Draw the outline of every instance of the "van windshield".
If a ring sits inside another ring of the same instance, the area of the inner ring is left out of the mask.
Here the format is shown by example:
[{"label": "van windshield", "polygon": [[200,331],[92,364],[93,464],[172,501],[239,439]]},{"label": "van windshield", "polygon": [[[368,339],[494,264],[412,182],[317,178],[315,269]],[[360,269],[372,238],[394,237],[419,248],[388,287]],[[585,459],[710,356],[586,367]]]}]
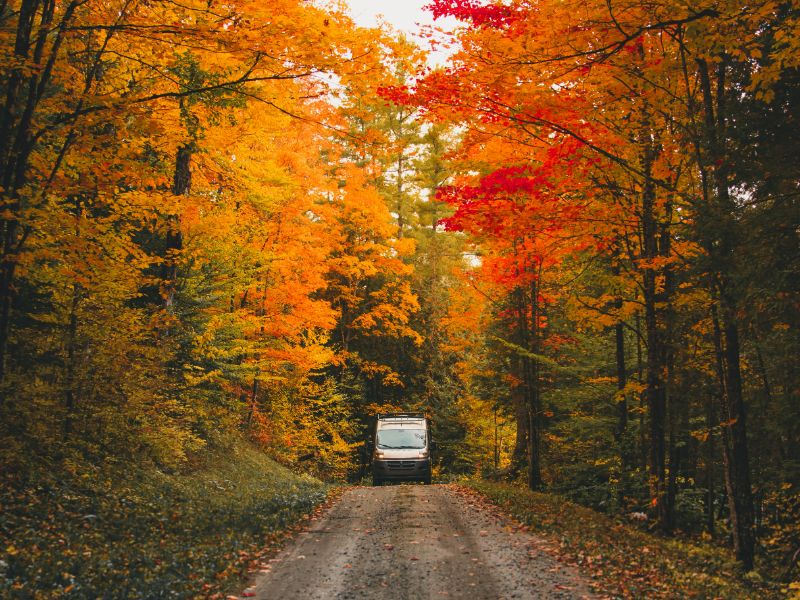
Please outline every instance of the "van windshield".
[{"label": "van windshield", "polygon": [[402,449],[421,449],[425,448],[426,433],[424,429],[384,429],[377,432],[377,448]]}]

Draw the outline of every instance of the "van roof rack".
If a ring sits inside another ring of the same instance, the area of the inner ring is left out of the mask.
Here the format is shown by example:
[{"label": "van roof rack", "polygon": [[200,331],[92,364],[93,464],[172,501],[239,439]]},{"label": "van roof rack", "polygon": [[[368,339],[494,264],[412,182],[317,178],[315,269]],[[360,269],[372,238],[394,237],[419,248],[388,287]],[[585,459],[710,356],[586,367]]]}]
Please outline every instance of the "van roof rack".
[{"label": "van roof rack", "polygon": [[419,412],[415,413],[409,412],[398,412],[394,413],[377,413],[377,420],[390,419],[424,419],[426,414]]}]

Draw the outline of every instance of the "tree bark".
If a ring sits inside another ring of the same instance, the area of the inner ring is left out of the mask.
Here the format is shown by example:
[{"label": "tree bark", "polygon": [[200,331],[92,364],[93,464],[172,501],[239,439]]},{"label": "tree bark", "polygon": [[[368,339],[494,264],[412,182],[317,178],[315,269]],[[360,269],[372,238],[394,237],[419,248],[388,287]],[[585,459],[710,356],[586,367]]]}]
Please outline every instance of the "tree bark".
[{"label": "tree bark", "polygon": [[[531,490],[539,490],[543,484],[541,469],[541,422],[542,412],[541,407],[539,363],[536,358],[526,356],[523,360],[525,367],[525,386],[528,410],[528,485]],[[540,308],[538,300],[538,280],[533,276],[530,287],[530,297],[531,318],[530,329],[528,333],[529,341],[528,349],[534,354],[540,354],[540,332],[539,328],[540,314]]]},{"label": "tree bark", "polygon": [[713,429],[716,425],[713,395],[709,395],[706,400],[705,413],[706,411],[706,424],[708,435],[705,444],[705,483],[706,487],[705,504],[706,527],[709,534],[713,537],[715,534],[715,515],[714,511],[715,483],[714,471],[715,453],[714,434]]},{"label": "tree bark", "polygon": [[[647,343],[645,396],[649,414],[649,482],[652,505],[658,527],[665,532],[669,530],[670,519],[666,485],[666,392],[664,383],[665,357],[664,342],[659,322],[658,296],[656,271],[652,264],[645,264],[642,284],[645,318],[645,336]],[[642,258],[648,262],[653,260],[659,256],[655,202],[656,198],[655,189],[649,176],[654,158],[654,150],[648,141],[643,148],[643,168],[646,175],[642,196]],[[644,139],[650,135],[645,128]]]},{"label": "tree bark", "polygon": [[[180,230],[179,215],[171,218],[165,241],[165,255],[162,273],[162,296],[165,308],[169,309],[173,307],[177,288],[178,270],[178,256],[183,248],[183,237]],[[177,196],[183,196],[188,195],[191,189],[191,161],[194,151],[194,144],[190,143],[180,147],[177,151],[172,189],[172,193]]]},{"label": "tree bark", "polygon": [[[516,433],[509,471],[509,478],[515,479],[526,465],[528,430],[528,414],[527,407],[523,390],[521,386],[516,386],[511,391],[511,395],[514,409],[516,428]],[[518,380],[522,381],[522,375],[521,358],[515,358],[513,362],[512,373]]]},{"label": "tree bark", "polygon": [[[625,348],[624,325],[621,321],[615,324],[614,334],[615,338],[615,348],[617,391],[616,405],[617,409],[617,423],[613,434],[619,446],[622,442],[622,438],[627,428],[628,422],[628,405],[627,396],[624,392],[627,382],[627,374]],[[613,256],[612,275],[616,278],[620,277],[619,253],[616,249]],[[613,302],[617,313],[621,311],[623,303],[622,297],[618,295]],[[625,453],[620,446],[620,458],[623,468],[627,462]]]},{"label": "tree bark", "polygon": [[715,342],[721,393],[721,411],[726,485],[735,553],[745,569],[753,569],[755,542],[754,524],[755,518],[752,493],[747,438],[746,409],[743,396],[740,366],[740,350],[736,295],[733,283],[735,266],[733,261],[737,227],[735,210],[730,195],[726,143],[726,88],[727,58],[723,55],[716,69],[713,87],[710,67],[704,59],[697,60],[703,102],[706,157],[704,165],[709,165],[713,175],[715,199],[705,198],[702,205],[699,225],[704,227],[700,232],[711,263],[711,286],[717,301],[714,318]]}]

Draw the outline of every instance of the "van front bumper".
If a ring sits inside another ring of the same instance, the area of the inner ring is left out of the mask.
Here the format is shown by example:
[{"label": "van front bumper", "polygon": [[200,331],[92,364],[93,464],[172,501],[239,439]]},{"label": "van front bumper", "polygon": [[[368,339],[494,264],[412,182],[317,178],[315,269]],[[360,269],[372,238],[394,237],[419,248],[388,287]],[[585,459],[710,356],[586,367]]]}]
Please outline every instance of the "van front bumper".
[{"label": "van front bumper", "polygon": [[374,477],[385,480],[415,480],[429,478],[431,471],[431,463],[429,458],[422,459],[373,459],[372,472]]}]

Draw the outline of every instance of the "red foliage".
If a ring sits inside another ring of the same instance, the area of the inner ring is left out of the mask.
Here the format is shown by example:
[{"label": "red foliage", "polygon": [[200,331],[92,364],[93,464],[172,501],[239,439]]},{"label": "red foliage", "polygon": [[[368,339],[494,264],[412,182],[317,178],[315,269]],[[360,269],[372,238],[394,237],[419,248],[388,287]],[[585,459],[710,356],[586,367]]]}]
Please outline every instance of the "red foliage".
[{"label": "red foliage", "polygon": [[492,4],[487,5],[477,0],[433,0],[425,9],[430,10],[433,15],[434,19],[450,16],[462,21],[468,21],[478,27],[489,27],[504,28],[518,19],[518,14],[513,11],[511,6]]}]

